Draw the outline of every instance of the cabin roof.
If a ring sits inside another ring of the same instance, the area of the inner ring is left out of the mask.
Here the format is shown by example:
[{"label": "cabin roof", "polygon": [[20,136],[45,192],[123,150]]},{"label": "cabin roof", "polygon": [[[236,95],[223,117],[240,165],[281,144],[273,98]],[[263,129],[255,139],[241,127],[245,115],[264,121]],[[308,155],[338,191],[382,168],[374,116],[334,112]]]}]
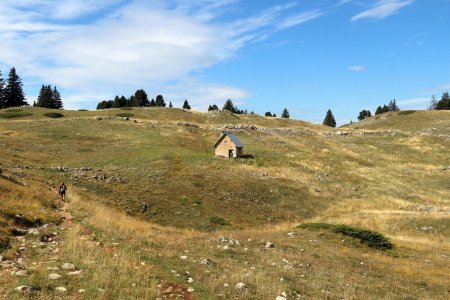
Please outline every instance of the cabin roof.
[{"label": "cabin roof", "polygon": [[244,145],[242,143],[233,133],[229,132],[224,132],[226,133],[223,133],[219,140],[218,140],[214,146],[215,147],[217,147],[220,142],[222,141],[225,136],[228,136],[231,140],[236,146],[237,147],[244,147]]}]

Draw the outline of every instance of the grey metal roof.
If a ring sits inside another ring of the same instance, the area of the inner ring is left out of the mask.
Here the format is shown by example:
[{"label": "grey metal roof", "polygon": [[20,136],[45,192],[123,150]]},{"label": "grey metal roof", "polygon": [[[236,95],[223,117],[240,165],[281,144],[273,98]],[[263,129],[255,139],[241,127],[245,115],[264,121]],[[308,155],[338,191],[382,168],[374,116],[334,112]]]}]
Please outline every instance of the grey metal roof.
[{"label": "grey metal roof", "polygon": [[228,136],[236,146],[237,147],[244,147],[244,146],[241,142],[233,133],[229,132],[225,132],[217,142],[214,146],[215,148],[220,143],[225,136]]}]

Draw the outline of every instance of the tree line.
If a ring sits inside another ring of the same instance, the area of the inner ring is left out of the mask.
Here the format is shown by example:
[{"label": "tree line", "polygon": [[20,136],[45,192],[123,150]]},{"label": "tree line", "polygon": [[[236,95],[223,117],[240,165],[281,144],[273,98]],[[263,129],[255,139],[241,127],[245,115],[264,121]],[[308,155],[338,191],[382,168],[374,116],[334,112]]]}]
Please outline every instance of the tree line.
[{"label": "tree line", "polygon": [[[123,95],[119,97],[118,95],[112,100],[105,100],[98,103],[97,108],[98,109],[123,108],[121,107],[166,107],[166,103],[162,95],[157,95],[156,100],[154,99],[149,100],[147,93],[142,89],[135,91],[135,93],[128,98]],[[169,102],[169,108],[173,107],[171,102]]]},{"label": "tree line", "polygon": [[430,101],[430,106],[429,104],[428,110],[450,110],[450,97],[448,91],[444,92],[441,98],[438,102],[435,96],[436,95],[433,95]]},{"label": "tree line", "polygon": [[3,78],[1,71],[0,72],[0,108],[19,107],[19,106],[28,105],[26,101],[25,95],[23,91],[23,86],[21,78],[17,74],[16,70],[13,66],[10,70],[8,78],[6,82]]}]

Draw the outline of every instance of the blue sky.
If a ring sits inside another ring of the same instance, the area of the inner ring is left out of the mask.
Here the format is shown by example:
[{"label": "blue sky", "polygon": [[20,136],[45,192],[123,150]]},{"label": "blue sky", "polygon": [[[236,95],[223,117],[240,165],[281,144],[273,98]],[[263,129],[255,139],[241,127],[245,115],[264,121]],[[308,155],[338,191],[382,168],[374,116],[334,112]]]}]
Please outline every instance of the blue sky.
[{"label": "blue sky", "polygon": [[161,93],[178,107],[187,98],[193,108],[204,111],[211,103],[221,106],[229,97],[240,107],[262,114],[268,110],[279,115],[286,106],[293,117],[318,123],[322,122],[327,109],[332,109],[339,124],[356,120],[359,110],[375,108],[395,98],[402,109],[425,109],[431,96],[450,89],[450,0],[317,0],[313,1],[235,0],[64,0],[3,0],[0,9],[0,68],[5,78],[11,66],[15,66],[23,80],[28,102],[34,101],[42,83],[56,85],[61,92],[66,108],[94,108],[100,100],[111,99],[117,94],[128,96],[138,89],[144,88],[152,98]]}]

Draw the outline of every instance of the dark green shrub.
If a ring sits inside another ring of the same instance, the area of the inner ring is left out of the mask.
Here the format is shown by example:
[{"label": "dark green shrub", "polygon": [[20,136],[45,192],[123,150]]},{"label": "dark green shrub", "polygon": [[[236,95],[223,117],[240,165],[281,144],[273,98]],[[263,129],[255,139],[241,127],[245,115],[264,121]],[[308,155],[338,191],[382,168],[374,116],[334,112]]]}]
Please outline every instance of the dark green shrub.
[{"label": "dark green shrub", "polygon": [[87,109],[80,109],[77,111],[83,112],[90,111]]},{"label": "dark green shrub", "polygon": [[127,117],[129,118],[134,116],[134,114],[130,113],[120,113],[116,114],[117,117],[121,117],[125,118]]},{"label": "dark green shrub", "polygon": [[0,118],[7,119],[22,117],[30,116],[33,115],[32,113],[20,110],[10,110],[2,113],[0,113]]},{"label": "dark green shrub", "polygon": [[223,218],[219,216],[213,216],[210,218],[210,222],[213,224],[222,225],[222,226],[226,225],[230,225],[230,223],[226,220]]},{"label": "dark green shrub", "polygon": [[64,115],[60,113],[54,112],[50,112],[48,113],[44,113],[43,115],[50,118],[59,118],[64,117]]},{"label": "dark green shrub", "polygon": [[335,227],[335,225],[324,223],[307,223],[296,226],[299,228],[306,229],[312,229],[316,230],[325,229],[329,230]]},{"label": "dark green shrub", "polygon": [[361,242],[373,248],[383,250],[392,249],[394,245],[388,240],[388,238],[379,233],[372,231],[364,229],[349,226],[345,225],[337,225],[322,223],[308,223],[297,226],[299,228],[305,229],[322,230],[320,229],[326,230],[348,236],[357,239]]},{"label": "dark green shrub", "polygon": [[134,108],[130,107],[122,107],[121,110],[131,110]]},{"label": "dark green shrub", "polygon": [[344,225],[338,225],[332,229],[333,232],[338,233],[352,237],[358,239],[363,243],[368,245],[370,247],[383,250],[388,249],[392,249],[393,245],[386,237],[379,233],[368,230],[352,227]]},{"label": "dark green shrub", "polygon": [[397,114],[400,116],[403,115],[407,115],[415,113],[415,111],[411,110],[404,110],[406,111],[401,111]]},{"label": "dark green shrub", "polygon": [[7,236],[3,237],[0,237],[0,253],[8,249],[10,244],[10,238]]}]

